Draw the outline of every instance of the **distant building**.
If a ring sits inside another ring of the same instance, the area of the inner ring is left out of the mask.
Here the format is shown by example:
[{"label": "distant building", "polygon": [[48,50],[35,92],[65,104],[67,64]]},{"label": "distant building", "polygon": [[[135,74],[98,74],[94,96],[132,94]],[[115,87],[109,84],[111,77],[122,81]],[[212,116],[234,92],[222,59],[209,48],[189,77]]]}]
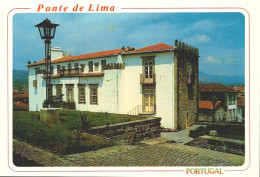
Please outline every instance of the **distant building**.
[{"label": "distant building", "polygon": [[[65,56],[59,48],[55,49],[52,60],[52,89],[53,95],[57,95],[64,94],[63,101],[75,104],[75,109],[79,110],[97,112],[104,112],[124,114],[157,116],[162,118],[161,125],[166,128],[179,129],[183,129],[194,124],[197,118],[198,98],[198,49],[187,45],[176,40],[174,47],[164,43],[160,43],[138,49],[131,47],[124,47],[117,49],[92,53],[76,56]],[[46,97],[45,65],[44,60],[39,62],[33,63],[28,65],[30,111],[41,110],[43,101]]]},{"label": "distant building", "polygon": [[215,120],[218,121],[225,121],[226,117],[226,110],[225,106],[221,101],[217,101],[215,104],[215,110],[211,101],[199,101],[199,121],[205,121],[212,122],[213,116],[215,116]]},{"label": "distant building", "polygon": [[23,93],[21,94],[14,94],[13,97],[13,110],[16,111],[28,111],[29,109],[29,97],[28,93]]},{"label": "distant building", "polygon": [[244,122],[245,120],[245,87],[243,86],[230,86],[232,87],[228,87],[235,90],[236,92],[237,90],[237,116],[238,122]]},{"label": "distant building", "polygon": [[[215,110],[213,110],[213,112],[216,112],[216,121],[220,121],[237,122],[239,121],[237,115],[237,93],[236,91],[221,84],[217,84],[213,83],[215,84],[199,84],[199,120],[204,121],[209,121],[210,114],[212,118],[212,113],[213,105],[212,105],[213,97],[217,98],[216,99]],[[203,117],[207,117],[208,118],[203,120]],[[204,107],[205,103],[207,106]],[[208,109],[211,108],[212,107],[212,109]]]}]

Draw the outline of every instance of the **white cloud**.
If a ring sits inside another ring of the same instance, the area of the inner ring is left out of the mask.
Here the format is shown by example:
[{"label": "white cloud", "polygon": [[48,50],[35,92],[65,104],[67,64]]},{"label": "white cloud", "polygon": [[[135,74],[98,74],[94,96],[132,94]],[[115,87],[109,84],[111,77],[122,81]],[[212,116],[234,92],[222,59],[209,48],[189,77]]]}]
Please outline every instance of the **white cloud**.
[{"label": "white cloud", "polygon": [[196,34],[196,35],[186,38],[183,39],[183,41],[189,43],[194,43],[192,44],[197,43],[205,43],[210,41],[210,37],[206,35]]},{"label": "white cloud", "polygon": [[224,60],[228,63],[234,63],[238,61],[237,59],[232,58]]},{"label": "white cloud", "polygon": [[221,64],[221,61],[210,56],[207,56],[205,59],[206,62],[211,63],[217,64]]}]

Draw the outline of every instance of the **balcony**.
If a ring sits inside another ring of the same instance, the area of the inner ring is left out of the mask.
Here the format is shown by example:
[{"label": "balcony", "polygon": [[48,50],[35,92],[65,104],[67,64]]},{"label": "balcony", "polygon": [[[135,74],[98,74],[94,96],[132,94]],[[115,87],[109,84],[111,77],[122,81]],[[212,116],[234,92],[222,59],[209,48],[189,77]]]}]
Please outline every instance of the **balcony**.
[{"label": "balcony", "polygon": [[33,87],[37,87],[37,80],[33,80]]},{"label": "balcony", "polygon": [[152,76],[152,78],[147,78],[146,79],[145,74],[140,74],[140,84],[155,84],[156,82],[156,78],[155,80],[156,76],[155,72]]},{"label": "balcony", "polygon": [[79,74],[83,73],[83,68],[75,68],[73,69],[64,69],[58,70],[58,75],[63,76],[80,75]]}]

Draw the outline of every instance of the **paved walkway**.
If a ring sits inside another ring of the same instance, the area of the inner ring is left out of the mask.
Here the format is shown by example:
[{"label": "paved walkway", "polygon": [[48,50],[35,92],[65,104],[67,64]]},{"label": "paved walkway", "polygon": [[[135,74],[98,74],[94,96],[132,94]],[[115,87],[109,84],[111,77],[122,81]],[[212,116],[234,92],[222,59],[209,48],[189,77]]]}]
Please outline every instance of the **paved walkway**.
[{"label": "paved walkway", "polygon": [[77,162],[81,166],[241,166],[244,162],[244,158],[245,157],[241,156],[213,151],[206,149],[197,148],[174,143],[168,141],[168,139],[162,138],[154,138],[156,139],[143,140],[140,144],[136,145],[129,145],[119,146],[102,149],[95,151],[77,154],[70,155],[63,157],[68,160]]},{"label": "paved walkway", "polygon": [[141,141],[141,143],[136,145],[125,145],[106,148],[95,151],[88,152],[63,156],[58,156],[27,144],[25,143],[14,140],[14,148],[15,152],[41,165],[48,166],[76,166],[80,167],[93,166],[241,166],[244,162],[244,156],[242,156],[203,149],[170,142],[169,139],[161,138],[162,137]]},{"label": "paved walkway", "polygon": [[192,130],[193,130],[203,125],[194,125],[192,126],[187,128],[183,130],[176,132],[161,132],[161,137],[168,139],[173,140],[177,143],[184,144],[189,142],[194,139],[193,138],[189,137],[189,131]]}]

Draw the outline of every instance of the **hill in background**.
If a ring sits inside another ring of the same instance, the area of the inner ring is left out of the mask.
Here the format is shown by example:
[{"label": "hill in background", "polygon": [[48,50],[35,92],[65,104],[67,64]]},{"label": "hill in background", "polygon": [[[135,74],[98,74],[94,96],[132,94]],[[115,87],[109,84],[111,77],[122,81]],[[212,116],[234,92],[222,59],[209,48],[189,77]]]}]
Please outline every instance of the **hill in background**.
[{"label": "hill in background", "polygon": [[244,86],[245,84],[245,76],[238,75],[236,76],[226,76],[212,75],[205,73],[201,71],[199,71],[199,83],[221,83],[226,86]]},{"label": "hill in background", "polygon": [[23,91],[24,89],[28,89],[28,82],[27,71],[21,70],[13,70],[13,88],[14,90]]}]

